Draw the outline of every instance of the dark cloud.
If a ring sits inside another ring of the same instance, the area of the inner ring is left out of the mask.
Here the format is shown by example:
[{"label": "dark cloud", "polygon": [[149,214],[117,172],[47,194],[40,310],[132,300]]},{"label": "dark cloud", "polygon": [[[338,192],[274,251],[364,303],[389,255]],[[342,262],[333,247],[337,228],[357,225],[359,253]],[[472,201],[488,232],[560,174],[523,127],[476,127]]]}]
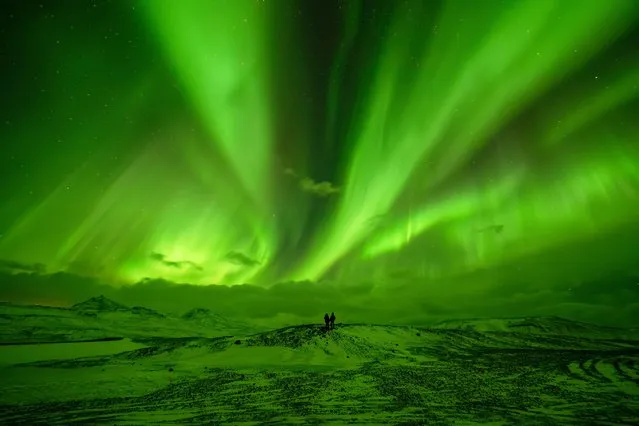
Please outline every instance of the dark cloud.
[{"label": "dark cloud", "polygon": [[66,268],[66,272],[67,272],[83,276],[94,276],[106,272],[104,266],[92,261],[82,260],[74,260],[68,264]]},{"label": "dark cloud", "polygon": [[281,282],[266,288],[249,284],[233,286],[213,285],[194,285],[158,279],[145,279],[136,284],[117,287],[106,285],[95,279],[65,272],[50,274],[0,271],[0,299],[20,303],[33,303],[68,306],[101,294],[127,306],[143,306],[167,313],[183,313],[196,307],[207,308],[223,314],[274,322],[278,318],[284,318],[288,322],[321,320],[324,313],[334,311],[342,322],[428,324],[451,318],[515,317],[530,315],[555,315],[578,320],[611,325],[637,325],[639,306],[639,286],[632,287],[633,277],[602,278],[612,283],[607,293],[595,284],[586,282],[561,289],[537,289],[534,284],[523,283],[517,290],[501,288],[489,293],[485,288],[474,288],[473,281],[464,286],[452,282],[419,280],[392,285],[369,282],[349,283],[325,281]]},{"label": "dark cloud", "polygon": [[231,251],[225,255],[224,259],[231,263],[238,265],[247,267],[256,266],[260,264],[257,260],[253,259],[246,255],[240,252],[235,251]]},{"label": "dark cloud", "polygon": [[36,304],[42,304],[56,306],[69,306],[75,303],[100,294],[110,297],[116,296],[116,289],[111,286],[99,283],[96,279],[86,277],[66,272],[61,272],[50,274],[28,273],[24,272],[12,273],[0,271],[0,300],[12,301],[17,303]]},{"label": "dark cloud", "polygon": [[344,294],[357,297],[362,296],[366,296],[370,294],[375,287],[375,283],[371,281],[364,281],[362,282],[335,284],[336,289],[337,288]]},{"label": "dark cloud", "polygon": [[152,260],[155,260],[168,267],[178,269],[189,269],[189,268],[201,271],[204,269],[201,266],[193,262],[186,260],[178,261],[168,260],[164,254],[156,252],[152,252],[150,256]]},{"label": "dark cloud", "polygon": [[327,197],[337,193],[341,190],[332,184],[333,183],[327,181],[317,182],[309,177],[301,176],[291,168],[284,169],[284,174],[285,174],[294,178],[298,181],[299,186],[303,191],[319,197]]},{"label": "dark cloud", "polygon": [[320,182],[316,182],[310,178],[306,177],[300,180],[300,186],[303,191],[313,194],[320,197],[327,197],[334,194],[339,192],[339,188],[336,187],[331,183],[327,181]]},{"label": "dark cloud", "polygon": [[165,260],[165,255],[156,252],[152,252],[150,256],[152,258],[150,259],[156,260],[162,262]]},{"label": "dark cloud", "polygon": [[570,295],[571,299],[577,302],[600,304],[607,304],[619,301],[625,301],[626,303],[639,300],[639,276],[632,274],[627,274],[620,272],[614,272],[592,280],[588,280],[569,286],[564,290]]},{"label": "dark cloud", "polygon": [[284,174],[297,178],[298,178],[298,176],[296,172],[292,169],[291,168],[287,168],[284,170]]},{"label": "dark cloud", "polygon": [[0,259],[0,269],[2,269],[17,272],[46,273],[46,265],[39,263],[25,263],[9,260],[4,260]]}]

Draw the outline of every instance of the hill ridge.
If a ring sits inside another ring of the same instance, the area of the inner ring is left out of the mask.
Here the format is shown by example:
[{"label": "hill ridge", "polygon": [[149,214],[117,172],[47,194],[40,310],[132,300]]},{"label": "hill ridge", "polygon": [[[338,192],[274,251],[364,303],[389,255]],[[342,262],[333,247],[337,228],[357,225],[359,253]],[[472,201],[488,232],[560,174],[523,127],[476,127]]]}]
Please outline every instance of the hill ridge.
[{"label": "hill ridge", "polygon": [[109,311],[128,311],[131,309],[129,307],[120,303],[114,301],[102,295],[96,297],[92,297],[82,302],[74,304],[71,308],[73,310],[86,310]]}]

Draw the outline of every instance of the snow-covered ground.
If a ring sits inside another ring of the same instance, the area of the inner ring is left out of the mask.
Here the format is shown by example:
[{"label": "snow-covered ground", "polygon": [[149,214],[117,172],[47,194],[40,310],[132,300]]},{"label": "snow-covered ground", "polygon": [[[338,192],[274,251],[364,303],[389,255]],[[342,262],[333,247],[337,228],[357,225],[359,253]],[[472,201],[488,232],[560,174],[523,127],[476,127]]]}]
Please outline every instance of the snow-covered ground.
[{"label": "snow-covered ground", "polygon": [[[0,346],[0,424],[48,424],[93,423],[124,424],[169,423],[257,424],[263,422],[287,424],[305,423],[420,424],[515,424],[639,424],[639,341],[632,339],[633,331],[607,328],[555,318],[500,319],[447,322],[432,328],[361,324],[340,324],[328,333],[318,324],[297,325],[264,331],[237,330],[242,321],[219,317],[210,312],[196,311],[184,318],[170,318],[154,312],[136,313],[125,307],[101,306],[84,309],[62,310],[43,308],[2,308],[2,319],[13,323],[2,327],[4,342],[32,337],[71,342],[77,336],[117,337],[122,339],[97,342]],[[220,323],[235,327],[235,331],[224,330]],[[147,326],[135,329],[136,319]],[[46,324],[61,326],[62,333]]]}]

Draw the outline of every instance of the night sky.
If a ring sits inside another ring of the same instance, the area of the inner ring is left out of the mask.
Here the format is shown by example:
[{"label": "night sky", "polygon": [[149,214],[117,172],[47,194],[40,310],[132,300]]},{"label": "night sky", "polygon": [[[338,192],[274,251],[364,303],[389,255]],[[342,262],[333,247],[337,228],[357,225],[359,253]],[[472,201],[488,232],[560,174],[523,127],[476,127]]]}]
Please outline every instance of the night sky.
[{"label": "night sky", "polygon": [[620,324],[639,318],[639,2],[635,0],[457,0],[446,1],[266,0],[30,1],[2,1],[0,20],[1,117],[0,196],[0,299],[24,303],[70,304],[100,292],[122,300],[170,310],[202,305],[262,317],[341,312],[341,319],[421,321],[443,317],[540,314]]}]

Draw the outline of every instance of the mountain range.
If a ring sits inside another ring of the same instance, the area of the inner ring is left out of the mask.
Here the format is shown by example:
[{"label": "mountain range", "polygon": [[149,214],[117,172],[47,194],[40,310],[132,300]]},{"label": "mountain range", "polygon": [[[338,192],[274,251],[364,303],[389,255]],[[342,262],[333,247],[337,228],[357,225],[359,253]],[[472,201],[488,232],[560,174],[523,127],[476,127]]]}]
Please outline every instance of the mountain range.
[{"label": "mountain range", "polygon": [[169,313],[162,313],[146,307],[138,306],[129,307],[101,295],[75,304],[69,308],[30,305],[0,304],[0,344],[27,342],[64,342],[110,338],[114,337],[169,336],[177,337],[190,336],[212,337],[234,333],[243,333],[260,330],[260,327],[247,321],[218,314],[208,309],[197,308],[181,316]]},{"label": "mountain range", "polygon": [[[264,331],[265,327],[248,320],[223,314],[204,308],[195,308],[181,315],[160,312],[146,307],[138,306],[130,307],[101,295],[75,304],[69,308],[28,305],[0,304],[0,343],[43,342],[90,340],[111,337],[146,337],[153,336],[176,337],[212,337],[236,334],[247,334]],[[603,326],[552,316],[540,317],[455,319],[444,320],[427,328],[435,330],[459,330],[496,333],[500,332],[584,337],[602,339],[618,338],[625,339],[639,339],[639,330]]]}]

